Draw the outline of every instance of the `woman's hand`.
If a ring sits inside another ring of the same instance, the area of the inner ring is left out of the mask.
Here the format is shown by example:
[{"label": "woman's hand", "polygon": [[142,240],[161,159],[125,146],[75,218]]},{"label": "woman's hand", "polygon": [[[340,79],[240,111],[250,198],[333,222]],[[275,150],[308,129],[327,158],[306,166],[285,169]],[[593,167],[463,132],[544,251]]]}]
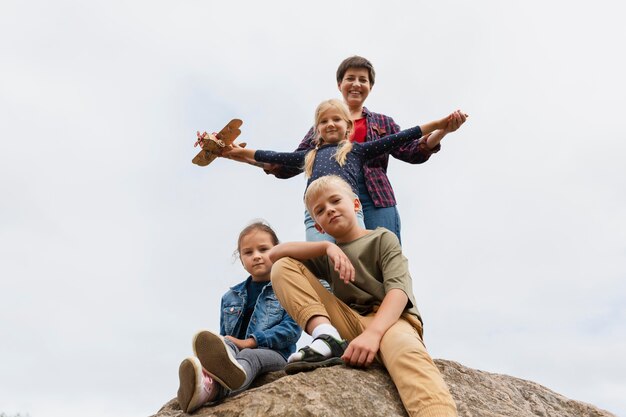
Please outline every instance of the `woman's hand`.
[{"label": "woman's hand", "polygon": [[457,110],[448,116],[446,125],[443,129],[444,134],[450,133],[456,131],[466,120],[469,116],[461,111],[462,110]]}]

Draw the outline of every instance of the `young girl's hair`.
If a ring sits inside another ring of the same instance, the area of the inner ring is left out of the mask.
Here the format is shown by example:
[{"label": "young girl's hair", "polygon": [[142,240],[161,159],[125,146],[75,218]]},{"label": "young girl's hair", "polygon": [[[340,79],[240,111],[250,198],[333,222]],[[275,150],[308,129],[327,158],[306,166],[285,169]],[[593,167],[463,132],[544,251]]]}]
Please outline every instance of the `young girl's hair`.
[{"label": "young girl's hair", "polygon": [[237,247],[233,255],[240,256],[239,252],[241,247],[241,243],[244,237],[254,232],[259,231],[265,232],[269,234],[271,238],[273,245],[279,245],[279,240],[276,234],[269,224],[265,220],[259,219],[250,224],[243,229],[240,233],[238,238]]},{"label": "young girl's hair", "polygon": [[[319,124],[322,116],[327,111],[331,109],[337,109],[349,127],[346,132],[346,137],[339,142],[336,152],[334,156],[339,165],[343,166],[345,163],[347,155],[352,149],[352,144],[349,140],[350,133],[352,129],[353,123],[348,109],[344,103],[337,99],[328,99],[319,104],[315,111],[315,127],[316,131]],[[315,148],[306,154],[304,165],[305,176],[309,177],[312,175],[313,167],[317,151],[324,141],[318,130],[316,139],[314,140]]]},{"label": "young girl's hair", "polygon": [[342,193],[349,198],[356,198],[354,192],[349,184],[344,179],[337,175],[327,175],[319,178],[312,182],[308,187],[305,193],[304,199],[305,205],[312,218],[314,218],[310,205],[311,201],[313,200],[323,192],[332,189]]}]

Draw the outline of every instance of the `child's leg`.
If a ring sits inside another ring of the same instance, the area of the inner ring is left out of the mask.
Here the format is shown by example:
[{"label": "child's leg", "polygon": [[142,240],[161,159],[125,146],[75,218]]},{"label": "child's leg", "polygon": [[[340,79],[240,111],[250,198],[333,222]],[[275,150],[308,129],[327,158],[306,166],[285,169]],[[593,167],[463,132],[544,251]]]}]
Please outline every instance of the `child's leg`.
[{"label": "child's leg", "polygon": [[235,395],[249,388],[249,387],[257,376],[269,372],[278,371],[284,369],[286,362],[282,355],[275,351],[270,349],[243,349],[236,354],[237,361],[244,369],[247,376],[243,385],[239,388],[229,393],[228,395]]},{"label": "child's leg", "polygon": [[271,275],[273,289],[282,306],[297,323],[304,329],[311,318],[318,316],[326,317],[338,331],[342,338],[352,340],[364,331],[359,315],[322,286],[316,276],[311,273],[301,262],[291,258],[282,258],[273,265]]},{"label": "child's leg", "polygon": [[268,372],[282,370],[286,364],[285,358],[277,352],[269,349],[245,349],[241,350],[233,343],[209,331],[202,331],[195,336],[193,348],[204,370],[220,383],[215,396],[213,396],[212,401],[217,401],[228,396],[236,394],[247,389],[258,375]]},{"label": "child's leg", "polygon": [[285,309],[303,329],[312,336],[313,340],[310,345],[302,348],[290,356],[285,371],[289,374],[305,371],[309,371],[317,368],[342,364],[341,358],[347,346],[347,342],[340,338],[352,339],[362,332],[363,328],[360,321],[360,316],[324,288],[316,277],[300,262],[290,258],[283,258],[276,262],[272,269],[272,284],[277,297]]},{"label": "child's leg", "polygon": [[[405,318],[401,318],[386,332],[381,341],[379,353],[381,359],[388,371],[397,388],[405,408],[411,417],[457,417],[456,407],[443,378],[427,351],[418,332],[417,327],[421,330],[421,326],[416,318],[413,327]],[[366,323],[373,318],[373,314],[365,318]]]}]

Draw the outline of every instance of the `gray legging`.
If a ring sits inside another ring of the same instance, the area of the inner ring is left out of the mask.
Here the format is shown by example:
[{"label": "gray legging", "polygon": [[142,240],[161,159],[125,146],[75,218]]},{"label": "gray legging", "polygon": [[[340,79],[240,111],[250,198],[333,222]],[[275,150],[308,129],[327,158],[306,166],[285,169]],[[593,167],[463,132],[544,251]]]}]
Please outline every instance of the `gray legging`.
[{"label": "gray legging", "polygon": [[236,390],[232,391],[222,388],[216,400],[222,399],[228,396],[235,395],[247,389],[258,375],[269,372],[282,370],[286,366],[286,361],[281,354],[271,349],[261,348],[245,349],[241,350],[233,343],[226,339],[223,340],[232,351],[233,355],[245,371],[247,376],[243,385]]}]

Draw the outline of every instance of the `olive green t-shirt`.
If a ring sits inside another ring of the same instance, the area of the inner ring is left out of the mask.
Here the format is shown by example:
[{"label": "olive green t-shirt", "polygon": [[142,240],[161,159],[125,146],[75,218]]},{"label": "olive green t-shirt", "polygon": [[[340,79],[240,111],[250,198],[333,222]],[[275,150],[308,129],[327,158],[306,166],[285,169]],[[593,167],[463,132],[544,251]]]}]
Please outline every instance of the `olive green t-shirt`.
[{"label": "olive green t-shirt", "polygon": [[328,257],[324,256],[307,260],[303,262],[316,276],[329,282],[335,296],[360,314],[365,315],[372,311],[375,306],[379,306],[388,291],[396,288],[405,292],[408,297],[408,301],[404,311],[421,319],[419,312],[416,306],[412,286],[412,281],[408,268],[408,260],[402,253],[401,247],[395,234],[384,228],[380,227],[351,242],[338,245],[351,261],[355,269],[355,282],[346,284],[342,281]]}]

